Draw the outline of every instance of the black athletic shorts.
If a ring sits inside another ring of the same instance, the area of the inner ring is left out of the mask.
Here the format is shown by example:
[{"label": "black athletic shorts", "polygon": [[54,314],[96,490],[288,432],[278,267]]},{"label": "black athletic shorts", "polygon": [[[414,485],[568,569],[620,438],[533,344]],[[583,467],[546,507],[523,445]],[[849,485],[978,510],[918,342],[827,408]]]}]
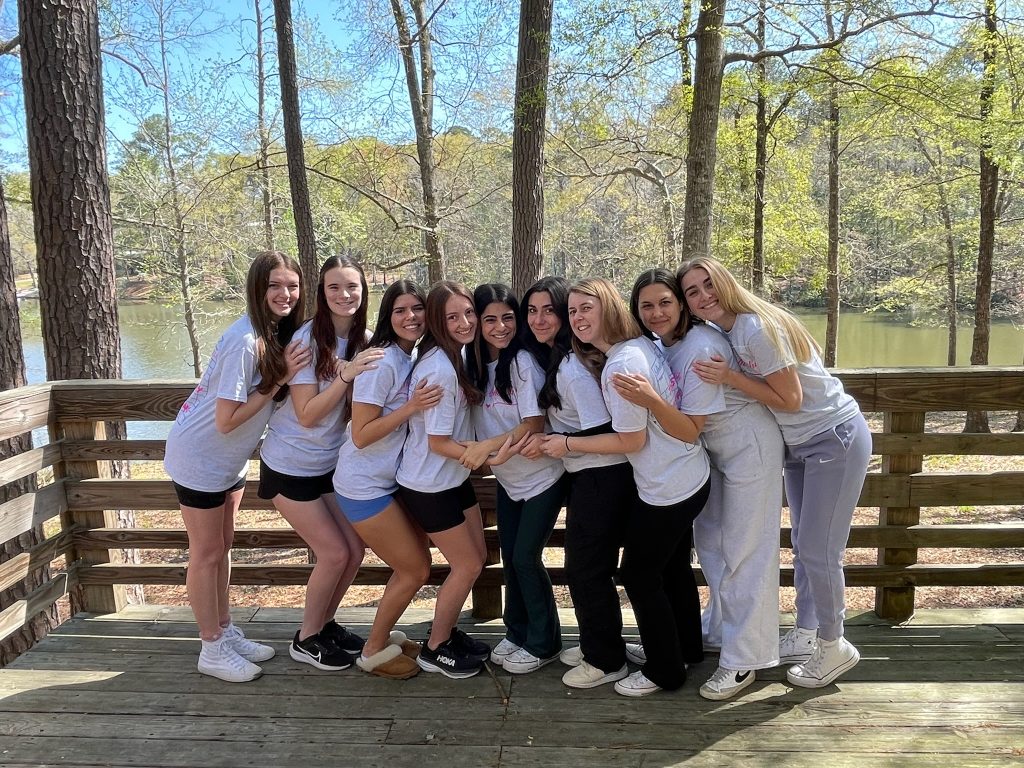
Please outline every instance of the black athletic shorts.
[{"label": "black athletic shorts", "polygon": [[244,487],[246,480],[244,476],[228,489],[218,492],[207,492],[191,489],[172,481],[179,503],[182,506],[200,509],[214,509],[224,505],[227,495]]},{"label": "black athletic shorts", "polygon": [[421,492],[400,486],[399,496],[411,516],[426,533],[442,532],[458,526],[465,521],[464,511],[478,503],[471,481],[467,478],[460,486],[439,492],[429,493]]},{"label": "black athletic shorts", "polygon": [[333,482],[334,470],[319,476],[306,477],[287,475],[274,470],[261,460],[260,465],[260,480],[257,494],[259,498],[269,500],[281,495],[290,500],[304,502],[317,500],[323,495],[334,493]]}]

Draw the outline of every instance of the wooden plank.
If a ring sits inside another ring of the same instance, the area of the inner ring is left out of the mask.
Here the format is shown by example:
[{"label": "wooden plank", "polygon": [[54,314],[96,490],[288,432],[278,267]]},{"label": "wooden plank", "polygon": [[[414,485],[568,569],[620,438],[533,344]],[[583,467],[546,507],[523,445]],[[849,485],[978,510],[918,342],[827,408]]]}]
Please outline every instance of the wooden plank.
[{"label": "wooden plank", "polygon": [[21,582],[49,565],[53,559],[65,553],[71,545],[77,529],[63,529],[56,535],[45,540],[25,551],[18,554],[4,562],[0,563],[0,593]]},{"label": "wooden plank", "polygon": [[35,492],[24,494],[0,505],[0,542],[4,542],[22,534],[64,512],[67,508],[64,485],[62,481],[56,481]]},{"label": "wooden plank", "polygon": [[[432,746],[395,746],[368,744],[332,744],[328,750],[323,743],[298,741],[274,741],[272,728],[257,749],[241,747],[238,743],[219,739],[184,741],[140,738],[128,739],[107,735],[70,741],[59,737],[25,736],[1,742],[5,762],[30,764],[36,766],[132,766],[143,768],[279,768],[283,766],[301,766],[305,768],[336,768],[340,765],[350,765],[362,768],[423,768],[437,759],[437,749]],[[445,762],[455,767],[498,768],[501,748],[495,746],[449,746],[444,751]]]},{"label": "wooden plank", "polygon": [[49,384],[42,384],[13,389],[0,392],[0,440],[6,440],[48,424],[51,406],[51,389]]},{"label": "wooden plank", "polygon": [[72,573],[63,573],[57,575],[45,584],[40,586],[24,598],[13,603],[0,613],[0,643],[22,627],[26,622],[37,614],[47,609],[57,600],[64,596],[76,584]]},{"label": "wooden plank", "polygon": [[996,472],[920,473],[910,477],[910,503],[906,506],[917,506],[1014,505],[1024,503],[1024,472],[1008,472]]},{"label": "wooden plank", "polygon": [[0,486],[15,482],[44,469],[51,467],[61,459],[61,446],[57,444],[49,444],[9,458],[0,462]]},{"label": "wooden plank", "polygon": [[54,416],[57,421],[124,420],[174,420],[180,406],[196,386],[195,380],[75,380],[52,382],[52,392]]},{"label": "wooden plank", "polygon": [[873,453],[895,455],[911,454],[934,455],[981,455],[1004,456],[1024,456],[1024,433],[998,434],[985,433],[927,434],[890,434],[874,433],[873,438]]},{"label": "wooden plank", "polygon": [[848,392],[857,399],[864,412],[894,411],[949,411],[958,412],[970,409],[985,410],[1017,410],[1024,399],[1024,367],[967,366],[961,367],[909,368],[858,370],[838,370],[834,373],[843,381]]}]

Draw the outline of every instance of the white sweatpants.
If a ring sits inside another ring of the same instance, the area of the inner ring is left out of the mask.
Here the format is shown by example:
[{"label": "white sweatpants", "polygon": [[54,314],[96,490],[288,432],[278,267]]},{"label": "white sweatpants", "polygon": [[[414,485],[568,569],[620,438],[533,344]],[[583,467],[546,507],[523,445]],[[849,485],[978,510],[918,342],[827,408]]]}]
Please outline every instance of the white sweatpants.
[{"label": "white sweatpants", "polygon": [[750,403],[704,433],[704,441],[711,460],[711,491],[708,503],[694,523],[695,547],[710,590],[711,601],[701,616],[705,643],[721,646],[720,665],[728,669],[745,670],[773,667],[779,663],[779,560],[782,495],[783,439],[774,417],[762,404]]}]

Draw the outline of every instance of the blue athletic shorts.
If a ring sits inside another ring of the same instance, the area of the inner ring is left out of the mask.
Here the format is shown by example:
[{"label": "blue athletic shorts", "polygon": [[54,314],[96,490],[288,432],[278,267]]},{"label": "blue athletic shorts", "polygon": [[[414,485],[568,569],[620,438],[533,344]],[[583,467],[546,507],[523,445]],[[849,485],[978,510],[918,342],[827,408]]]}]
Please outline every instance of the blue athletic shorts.
[{"label": "blue athletic shorts", "polygon": [[343,513],[350,523],[356,523],[364,521],[382,512],[394,499],[391,494],[367,500],[352,499],[336,493],[336,498]]}]

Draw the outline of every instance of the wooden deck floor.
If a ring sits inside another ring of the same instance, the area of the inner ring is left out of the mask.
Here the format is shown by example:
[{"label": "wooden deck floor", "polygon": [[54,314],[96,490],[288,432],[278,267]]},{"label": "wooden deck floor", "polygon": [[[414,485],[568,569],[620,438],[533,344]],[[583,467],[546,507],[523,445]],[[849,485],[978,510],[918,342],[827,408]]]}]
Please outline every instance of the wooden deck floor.
[{"label": "wooden deck floor", "polygon": [[[788,687],[782,668],[769,670],[739,699],[715,704],[698,697],[697,688],[715,667],[716,656],[695,669],[683,690],[637,699],[622,698],[607,686],[585,692],[563,687],[560,663],[515,679],[501,670],[459,682],[425,674],[404,682],[373,678],[356,669],[326,674],[292,661],[285,650],[300,614],[292,609],[239,610],[237,617],[252,638],[272,642],[279,652],[256,683],[233,686],[198,674],[195,668],[197,645],[188,609],[140,606],[112,616],[75,618],[0,674],[0,766],[255,766],[309,768],[516,766],[656,767],[679,766],[927,766],[931,768],[1024,765],[1024,610],[922,611],[910,624],[893,628],[870,613],[852,618],[847,635],[861,650],[863,662],[837,684],[815,692]],[[500,621],[477,625],[467,619],[465,628],[495,643],[501,636]],[[344,610],[343,623],[364,628],[372,615],[368,609]],[[410,612],[410,635],[421,636],[428,615]],[[576,630],[571,612],[564,612],[564,634],[569,641]]]}]

